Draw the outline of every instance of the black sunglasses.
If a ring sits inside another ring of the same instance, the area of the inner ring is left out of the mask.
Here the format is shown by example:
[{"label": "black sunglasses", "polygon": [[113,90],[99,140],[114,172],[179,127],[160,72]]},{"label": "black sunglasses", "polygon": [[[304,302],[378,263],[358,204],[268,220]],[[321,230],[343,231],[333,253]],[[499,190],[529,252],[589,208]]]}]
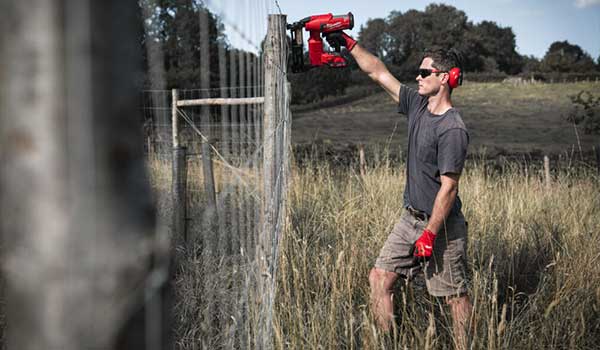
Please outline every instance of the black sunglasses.
[{"label": "black sunglasses", "polygon": [[419,69],[419,74],[422,78],[426,78],[427,77],[433,73],[447,73],[447,71],[438,70],[434,69]]}]

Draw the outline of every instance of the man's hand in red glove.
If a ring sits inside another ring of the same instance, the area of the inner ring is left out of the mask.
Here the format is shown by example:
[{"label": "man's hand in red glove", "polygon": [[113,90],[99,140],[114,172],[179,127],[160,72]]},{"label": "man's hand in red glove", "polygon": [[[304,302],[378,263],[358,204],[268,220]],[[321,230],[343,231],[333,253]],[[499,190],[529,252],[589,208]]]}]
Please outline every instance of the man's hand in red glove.
[{"label": "man's hand in red glove", "polygon": [[339,48],[342,46],[346,47],[348,51],[351,51],[357,43],[353,38],[342,31],[330,32],[332,33],[325,34],[325,37],[330,46],[336,48],[339,52]]},{"label": "man's hand in red glove", "polygon": [[414,250],[414,256],[419,259],[427,259],[431,257],[433,249],[434,242],[436,234],[429,230],[425,229],[422,234],[415,243]]}]

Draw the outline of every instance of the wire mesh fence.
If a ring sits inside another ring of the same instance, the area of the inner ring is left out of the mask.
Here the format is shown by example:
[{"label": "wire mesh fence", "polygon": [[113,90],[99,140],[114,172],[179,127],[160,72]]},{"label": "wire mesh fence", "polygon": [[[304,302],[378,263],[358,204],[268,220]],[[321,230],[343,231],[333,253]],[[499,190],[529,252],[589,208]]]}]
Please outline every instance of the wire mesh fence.
[{"label": "wire mesh fence", "polygon": [[[144,116],[145,148],[156,177],[172,184],[157,184],[160,208],[165,226],[169,226],[177,255],[176,300],[176,338],[180,348],[270,348],[277,255],[279,240],[285,221],[291,118],[289,106],[290,93],[286,75],[287,43],[285,32],[285,16],[271,14],[277,11],[271,1],[217,1],[200,3],[208,11],[197,16],[200,42],[196,65],[198,79],[191,88],[167,89],[169,72],[159,69],[167,66],[164,55],[148,53],[149,66],[156,68],[148,83],[151,88],[142,92],[142,109]],[[201,42],[211,37],[210,19],[212,15],[227,29],[230,41],[217,41],[215,45]],[[146,33],[151,32],[151,24],[147,24]]]},{"label": "wire mesh fence", "polygon": [[[13,28],[0,33],[0,55],[4,69],[1,75],[0,157],[6,165],[0,172],[0,221],[3,294],[0,299],[0,347],[23,349],[171,349],[171,328],[177,349],[267,349],[272,347],[272,314],[279,238],[284,227],[290,132],[289,91],[286,76],[287,45],[284,18],[271,0],[252,1],[150,0],[129,1],[53,0],[30,0],[4,3],[1,12]],[[171,292],[175,289],[175,310],[171,310]],[[147,179],[144,161],[153,174]],[[150,196],[149,179],[155,194]],[[141,152],[145,144],[147,160]]]}]

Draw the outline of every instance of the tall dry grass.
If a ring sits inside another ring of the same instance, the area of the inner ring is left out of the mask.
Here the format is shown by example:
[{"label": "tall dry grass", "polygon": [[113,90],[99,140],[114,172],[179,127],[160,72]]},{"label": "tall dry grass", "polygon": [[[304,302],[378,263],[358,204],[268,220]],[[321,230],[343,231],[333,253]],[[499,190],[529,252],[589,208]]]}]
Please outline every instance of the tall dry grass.
[{"label": "tall dry grass", "polygon": [[[470,273],[470,293],[474,306],[472,318],[471,349],[595,349],[600,343],[600,230],[600,180],[593,169],[571,168],[554,171],[552,187],[546,188],[540,167],[506,164],[502,172],[491,171],[482,161],[469,161],[460,182],[460,195],[463,201],[463,210],[469,223],[468,265]],[[449,311],[444,301],[429,296],[420,278],[409,285],[399,281],[395,293],[397,321],[393,334],[382,334],[376,327],[368,306],[368,273],[388,233],[401,213],[405,170],[402,164],[393,166],[383,160],[362,178],[351,168],[334,168],[317,160],[293,169],[289,199],[289,223],[281,241],[274,321],[274,344],[277,349],[451,349],[453,344]],[[176,312],[178,343],[181,349],[200,349],[206,347],[202,328],[207,326],[207,306],[199,302],[211,277],[198,267],[198,257],[190,256],[178,270]],[[167,190],[164,166],[155,164],[153,169],[156,189]],[[245,332],[253,333],[252,323]],[[243,343],[233,344],[229,345],[245,347]]]},{"label": "tall dry grass", "polygon": [[[460,182],[460,195],[464,203],[463,210],[469,223],[468,265],[471,274],[470,291],[474,306],[472,320],[471,349],[593,349],[600,343],[600,181],[591,169],[566,170],[555,173],[551,187],[547,188],[542,180],[542,172],[534,167],[524,168],[518,164],[507,165],[502,174],[494,173],[481,162],[469,162]],[[392,167],[384,163],[371,169],[363,179],[353,171],[332,169],[324,164],[313,164],[295,171],[290,196],[290,227],[282,242],[276,304],[276,347],[283,349],[452,349],[451,319],[445,302],[429,296],[420,279],[409,285],[399,281],[395,294],[397,320],[394,334],[384,335],[376,328],[368,306],[368,273],[388,233],[401,213],[404,166]]]}]

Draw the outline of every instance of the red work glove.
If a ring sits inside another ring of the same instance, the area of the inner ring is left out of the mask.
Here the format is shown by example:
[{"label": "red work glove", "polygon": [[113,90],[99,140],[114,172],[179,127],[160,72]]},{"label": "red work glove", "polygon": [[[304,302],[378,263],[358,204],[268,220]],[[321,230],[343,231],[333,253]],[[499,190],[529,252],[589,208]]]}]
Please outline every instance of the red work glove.
[{"label": "red work glove", "polygon": [[414,256],[417,258],[422,258],[426,259],[431,257],[433,249],[434,242],[436,234],[429,230],[425,229],[422,234],[415,243],[414,250]]},{"label": "red work glove", "polygon": [[337,49],[342,46],[346,47],[348,51],[351,51],[357,43],[353,38],[342,31],[335,31],[337,32],[332,32],[325,35],[325,37],[329,45]]}]

